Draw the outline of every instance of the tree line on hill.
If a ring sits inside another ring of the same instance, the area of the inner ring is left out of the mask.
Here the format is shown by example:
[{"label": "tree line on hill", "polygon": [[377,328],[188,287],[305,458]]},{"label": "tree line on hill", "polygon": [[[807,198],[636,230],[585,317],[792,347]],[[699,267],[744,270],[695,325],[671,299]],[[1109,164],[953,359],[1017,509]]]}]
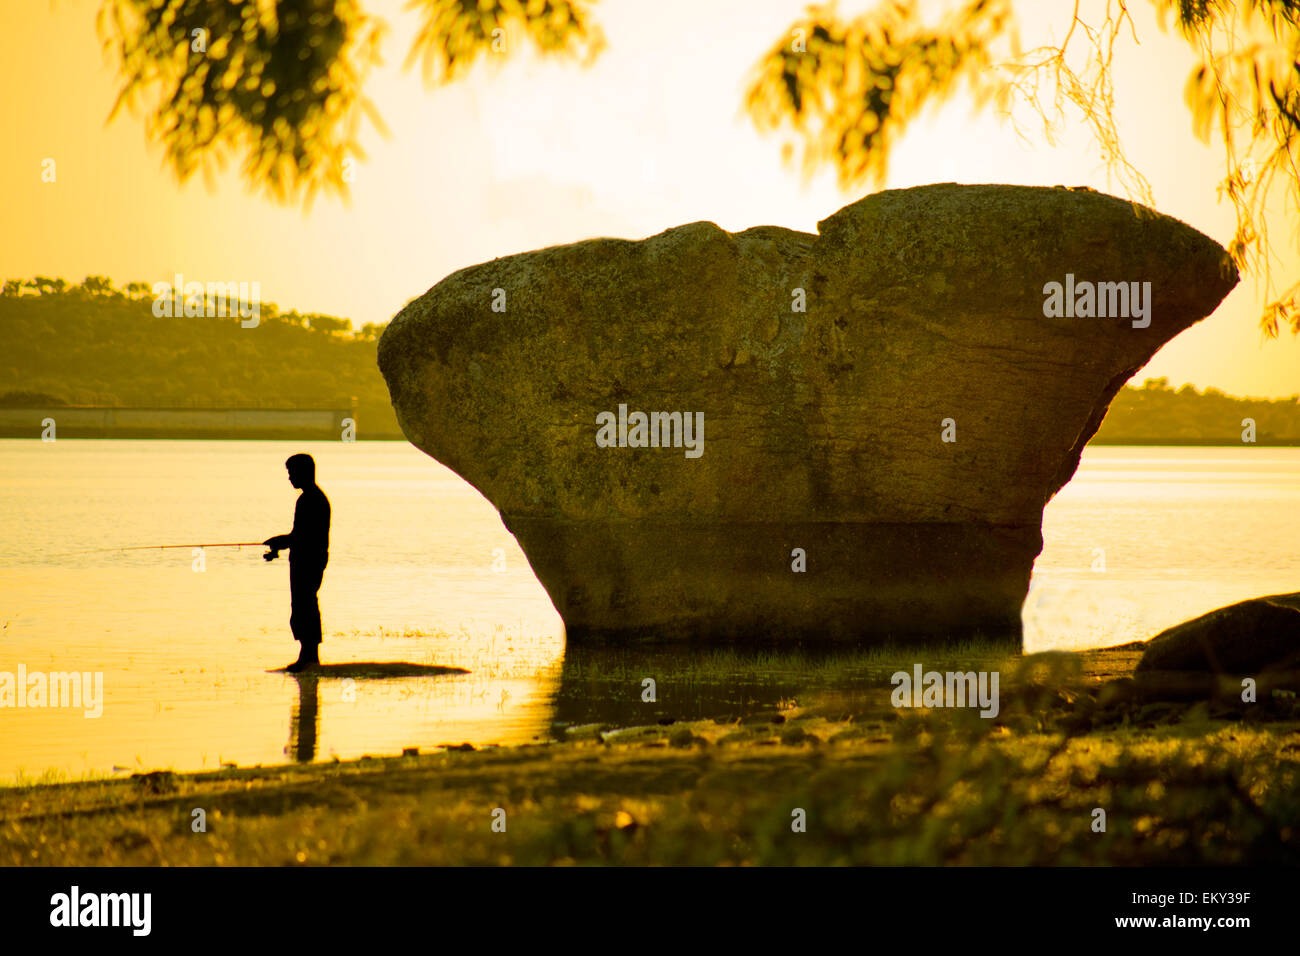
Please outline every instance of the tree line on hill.
[{"label": "tree line on hill", "polygon": [[1253,438],[1255,444],[1300,444],[1300,395],[1279,399],[1246,399],[1229,396],[1211,386],[1200,392],[1188,383],[1175,390],[1164,377],[1147,379],[1141,388],[1125,386],[1112,402],[1107,415],[1092,442],[1098,444],[1246,444]]},{"label": "tree line on hill", "polygon": [[42,276],[24,280],[6,280],[0,293],[0,318],[7,347],[0,351],[0,401],[7,405],[92,404],[140,406],[346,407],[356,398],[358,437],[402,437],[376,362],[377,341],[385,326],[371,323],[354,330],[349,320],[321,314],[282,310],[273,303],[260,302],[258,326],[244,329],[238,317],[155,316],[152,286],[135,281],[118,288],[104,276],[89,276],[79,284]]}]

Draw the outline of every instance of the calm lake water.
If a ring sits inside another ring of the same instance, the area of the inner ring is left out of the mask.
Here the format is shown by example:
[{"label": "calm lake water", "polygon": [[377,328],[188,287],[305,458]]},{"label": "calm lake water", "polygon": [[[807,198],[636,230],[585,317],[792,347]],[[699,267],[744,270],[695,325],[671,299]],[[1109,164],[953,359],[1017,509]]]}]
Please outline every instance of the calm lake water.
[{"label": "calm lake water", "polygon": [[[103,672],[102,717],[87,719],[82,708],[0,708],[0,781],[256,764],[377,755],[463,742],[508,745],[548,738],[553,720],[608,719],[561,687],[565,653],[562,623],[494,509],[472,487],[406,443],[0,440],[0,670]],[[1088,448],[1078,475],[1046,509],[1045,542],[1025,610],[1026,650],[1073,649],[1125,643],[1231,601],[1300,588],[1300,448]],[[467,668],[469,674],[387,680],[301,680],[268,671],[292,661],[298,648],[288,633],[288,562],[265,563],[259,547],[206,550],[200,571],[190,549],[74,554],[66,552],[140,544],[257,540],[289,530],[295,494],[285,478],[283,459],[303,449],[316,457],[320,482],[333,504],[331,558],[321,592],[326,661],[402,661]],[[593,657],[563,672],[581,690]],[[743,673],[736,679],[736,702],[750,692]]]}]

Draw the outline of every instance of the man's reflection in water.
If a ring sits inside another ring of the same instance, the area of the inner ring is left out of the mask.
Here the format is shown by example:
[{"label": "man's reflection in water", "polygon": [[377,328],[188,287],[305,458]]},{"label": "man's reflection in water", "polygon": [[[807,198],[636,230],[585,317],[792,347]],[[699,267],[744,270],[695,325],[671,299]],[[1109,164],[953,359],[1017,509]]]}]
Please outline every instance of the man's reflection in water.
[{"label": "man's reflection in water", "polygon": [[292,674],[298,684],[299,696],[297,704],[291,712],[291,741],[285,752],[292,752],[296,761],[302,763],[308,763],[315,759],[317,746],[319,715],[318,676],[308,670]]}]

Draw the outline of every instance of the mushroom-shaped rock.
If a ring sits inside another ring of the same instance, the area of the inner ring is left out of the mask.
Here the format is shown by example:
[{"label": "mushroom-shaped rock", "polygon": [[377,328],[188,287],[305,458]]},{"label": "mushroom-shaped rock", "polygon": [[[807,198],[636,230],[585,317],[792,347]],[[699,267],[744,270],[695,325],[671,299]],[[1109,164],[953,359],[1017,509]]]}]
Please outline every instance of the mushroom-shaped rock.
[{"label": "mushroom-shaped rock", "polygon": [[706,221],[681,226],[641,241],[597,239],[501,258],[455,272],[401,310],[379,341],[379,362],[403,431],[414,444],[465,478],[497,507],[565,622],[569,640],[850,641],[1020,635],[1020,610],[1041,541],[1041,509],[1071,476],[1115,393],[1169,339],[1213,311],[1238,278],[1221,246],[1178,220],[1089,189],[944,184],[872,194],[822,221],[817,236],[766,225],[731,234]]}]

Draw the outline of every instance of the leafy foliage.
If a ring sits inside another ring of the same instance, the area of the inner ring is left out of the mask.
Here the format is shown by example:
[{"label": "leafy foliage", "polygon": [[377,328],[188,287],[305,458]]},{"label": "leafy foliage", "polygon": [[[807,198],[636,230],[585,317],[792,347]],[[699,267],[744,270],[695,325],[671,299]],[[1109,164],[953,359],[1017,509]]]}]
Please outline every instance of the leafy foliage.
[{"label": "leafy foliage", "polygon": [[116,49],[125,81],[114,109],[138,105],[148,92],[156,101],[148,122],[149,135],[165,144],[168,162],[183,181],[209,159],[219,166],[230,152],[244,155],[244,177],[281,200],[302,190],[309,200],[321,187],[342,191],[345,159],[361,152],[356,140],[361,110],[377,116],[360,92],[366,69],[377,61],[381,26],[351,0],[106,0],[98,21],[107,46]]},{"label": "leafy foliage", "polygon": [[[308,203],[320,189],[345,195],[348,160],[365,158],[357,138],[363,115],[383,132],[382,118],[361,92],[368,70],[379,62],[385,21],[366,14],[355,0],[104,0],[97,22],[106,47],[118,61],[124,80],[113,114],[124,106],[146,110],[148,135],[165,145],[167,162],[183,182],[201,168],[209,174],[233,155],[242,156],[245,181],[282,201],[303,197]],[[423,25],[411,50],[411,59],[422,57],[427,79],[437,74],[444,82],[462,76],[482,52],[505,52],[508,30],[521,30],[543,54],[598,54],[604,39],[587,12],[589,0],[415,0],[410,4],[423,12]]]},{"label": "leafy foliage", "polygon": [[543,54],[579,56],[589,63],[604,46],[603,32],[593,23],[588,7],[593,0],[422,0],[416,0],[411,5],[422,9],[422,25],[408,57],[407,64],[421,59],[426,81],[447,83],[462,77],[485,52],[505,53],[510,50],[510,33],[522,31]]},{"label": "leafy foliage", "polygon": [[[1007,28],[1008,0],[973,0],[933,29],[920,23],[913,0],[893,0],[851,21],[841,21],[832,8],[813,7],[759,63],[745,103],[758,128],[768,131],[789,126],[804,145],[803,167],[808,174],[826,162],[835,167],[841,185],[846,188],[865,179],[885,180],[889,153],[908,125],[928,104],[951,95],[964,80],[979,102],[1004,95],[1004,90],[988,81],[993,41]],[[787,144],[788,157],[794,146]]]},{"label": "leafy foliage", "polygon": [[[1238,226],[1229,250],[1240,267],[1271,279],[1274,249],[1269,239],[1267,211],[1277,187],[1288,196],[1293,210],[1300,210],[1300,0],[1248,0],[1236,4],[1215,0],[1163,0],[1156,4],[1164,16],[1173,11],[1179,30],[1199,51],[1200,63],[1186,82],[1186,100],[1192,111],[1196,133],[1207,142],[1216,130],[1220,136],[1228,174],[1219,189],[1234,205]],[[1270,296],[1262,322],[1265,333],[1275,335],[1280,324],[1288,324],[1293,333],[1300,334],[1300,281],[1280,290],[1270,280],[1265,283]]]}]

